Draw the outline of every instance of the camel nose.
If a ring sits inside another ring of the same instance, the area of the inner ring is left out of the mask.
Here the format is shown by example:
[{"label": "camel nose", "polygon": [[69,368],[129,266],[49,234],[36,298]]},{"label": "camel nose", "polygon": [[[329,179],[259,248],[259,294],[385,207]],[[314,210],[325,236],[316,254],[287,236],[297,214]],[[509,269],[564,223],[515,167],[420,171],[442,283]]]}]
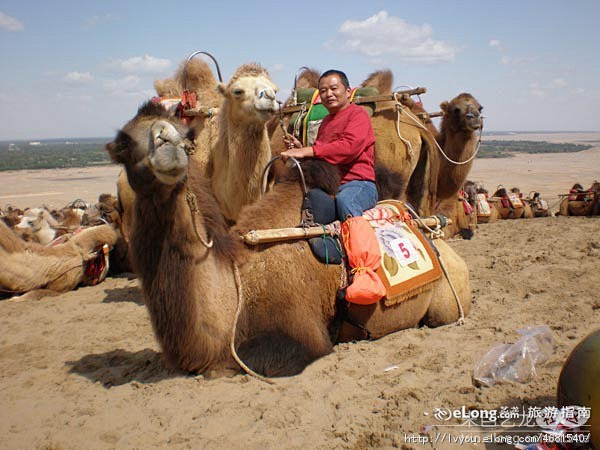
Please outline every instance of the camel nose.
[{"label": "camel nose", "polygon": [[276,96],[276,94],[274,90],[270,88],[267,88],[259,90],[258,94],[258,98],[261,99],[265,98],[269,100],[275,100]]}]

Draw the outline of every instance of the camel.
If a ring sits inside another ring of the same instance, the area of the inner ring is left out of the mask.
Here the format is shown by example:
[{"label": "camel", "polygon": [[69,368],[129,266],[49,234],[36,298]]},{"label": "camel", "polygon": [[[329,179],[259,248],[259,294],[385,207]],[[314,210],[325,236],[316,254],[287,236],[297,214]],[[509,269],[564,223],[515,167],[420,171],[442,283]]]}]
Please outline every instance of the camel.
[{"label": "camel", "polygon": [[530,206],[532,213],[534,217],[548,217],[552,215],[547,203],[544,199],[542,199],[539,192],[530,192],[528,197],[524,199],[526,203]]},{"label": "camel", "polygon": [[258,64],[245,64],[238,68],[227,85],[219,84],[219,90],[224,98],[219,115],[219,138],[211,148],[207,174],[212,181],[212,187],[226,219],[235,222],[242,207],[257,200],[261,192],[261,173],[271,158],[271,151],[267,129],[267,123],[278,108],[276,97],[277,87],[270,79],[268,72]]},{"label": "camel", "polygon": [[498,210],[498,217],[501,219],[518,219],[523,217],[525,210],[525,204],[513,193],[509,193],[506,188],[499,186],[492,196],[488,198],[488,202]]},{"label": "camel", "polygon": [[467,93],[462,93],[448,102],[442,102],[440,106],[443,112],[440,127],[440,132],[437,137],[437,141],[443,152],[440,158],[437,182],[437,199],[441,200],[454,197],[464,184],[471,168],[479,145],[479,139],[476,132],[483,127],[481,112],[482,107],[472,95]]},{"label": "camel", "polygon": [[581,184],[578,183],[574,184],[569,193],[569,195],[564,197],[561,201],[557,215],[572,216],[581,216],[600,215],[600,182],[594,181],[588,190],[584,190]]},{"label": "camel", "polygon": [[[375,146],[375,164],[387,168],[396,174],[403,183],[401,199],[410,203],[422,214],[428,214],[432,211],[430,198],[435,198],[437,180],[428,174],[438,172],[434,165],[435,160],[435,139],[418,118],[407,108],[402,105],[400,101],[386,101],[377,103],[371,119],[376,141]],[[391,93],[392,75],[389,69],[372,73],[361,85],[361,87],[376,87],[381,94]],[[283,142],[284,133],[291,132],[289,125],[284,122],[283,129],[273,126],[275,118],[268,129],[272,130],[271,141],[271,146],[274,156],[284,151]],[[312,69],[305,69],[300,75],[299,81],[303,87],[317,88],[318,73]],[[399,120],[399,131],[395,128]]]},{"label": "camel", "polygon": [[[340,266],[320,264],[312,255],[306,241],[265,244],[255,247],[241,247],[239,234],[249,230],[295,226],[299,223],[302,193],[296,181],[281,181],[265,196],[242,210],[233,229],[229,230],[207,179],[194,166],[198,163],[186,156],[184,140],[187,130],[181,122],[154,105],[146,104],[118,133],[114,141],[106,145],[111,158],[124,166],[136,197],[135,212],[142,220],[134,220],[131,232],[130,247],[132,262],[139,277],[154,331],[168,363],[185,371],[217,375],[240,370],[229,351],[235,326],[235,347],[239,356],[253,370],[267,376],[284,376],[299,373],[307,364],[331,352],[333,344],[329,334],[336,312],[335,299],[341,273]],[[381,303],[363,308],[350,308],[349,315],[369,330],[374,339],[394,331],[415,326],[422,322],[434,326],[456,321],[460,309],[443,277],[430,289],[389,307]],[[438,239],[437,246],[460,298],[460,304],[465,314],[469,312],[471,300],[467,266],[448,245]],[[343,334],[350,339],[359,332],[349,329]]]},{"label": "camel", "polygon": [[461,192],[454,197],[441,201],[435,213],[440,214],[450,219],[453,221],[444,228],[444,238],[449,239],[458,235],[464,239],[470,239],[474,236],[478,220],[476,208],[467,198],[466,193]]},{"label": "camel", "polygon": [[[210,150],[218,138],[218,124],[217,113],[222,102],[222,98],[218,91],[218,83],[209,65],[201,59],[188,59],[181,62],[173,77],[154,81],[155,90],[158,96],[168,102],[166,106],[169,110],[169,104],[173,104],[178,108],[178,101],[182,99],[185,90],[194,94],[202,111],[202,115],[186,117],[187,124],[193,129],[196,140],[195,144],[196,152],[194,156],[200,163],[204,171],[209,161]],[[174,113],[179,111],[171,111]]]},{"label": "camel", "polygon": [[481,185],[468,180],[464,183],[464,189],[470,204],[475,208],[477,216],[477,223],[489,223],[497,221],[499,218],[499,212],[493,202],[489,202],[489,192]]},{"label": "camel", "polygon": [[527,219],[529,219],[535,217],[531,206],[526,200],[523,196],[519,188],[517,187],[513,187],[512,189],[511,187],[511,192],[517,196],[521,201],[523,204],[523,209],[524,207],[522,218]]},{"label": "camel", "polygon": [[[131,265],[129,261],[127,240],[125,238],[123,220],[118,197],[111,194],[101,194],[96,204],[86,209],[82,221],[82,226],[86,227],[97,226],[106,223],[112,225],[117,233],[117,240],[109,256],[110,263],[109,268],[109,274],[119,274],[132,271]],[[125,176],[126,187],[131,190],[128,184]]]},{"label": "camel", "polygon": [[57,237],[58,222],[56,220],[46,208],[32,208],[26,210],[20,222],[14,227],[24,240],[38,243],[43,245],[47,245]]},{"label": "camel", "polygon": [[15,294],[24,294],[11,299],[16,300],[37,299],[47,296],[57,295],[71,290],[83,283],[97,283],[103,275],[102,273],[91,274],[90,263],[98,258],[103,245],[107,244],[110,248],[115,244],[117,236],[111,225],[103,225],[89,228],[74,235],[61,244],[49,247],[33,242],[25,242],[2,222],[0,222],[0,292],[9,292]]}]

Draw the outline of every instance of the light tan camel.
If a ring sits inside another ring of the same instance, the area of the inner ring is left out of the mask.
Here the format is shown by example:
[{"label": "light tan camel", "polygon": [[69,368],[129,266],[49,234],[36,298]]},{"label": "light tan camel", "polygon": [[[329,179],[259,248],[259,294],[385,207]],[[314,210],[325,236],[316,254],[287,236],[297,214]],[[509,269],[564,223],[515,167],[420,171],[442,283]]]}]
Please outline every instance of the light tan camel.
[{"label": "light tan camel", "polygon": [[261,191],[260,180],[263,169],[272,157],[266,125],[278,108],[276,97],[277,87],[270,79],[267,71],[258,64],[246,64],[239,67],[227,85],[219,84],[219,89],[224,98],[219,115],[219,138],[211,148],[207,174],[212,182],[212,188],[226,218],[235,222],[242,207],[257,200]]},{"label": "light tan camel", "polygon": [[[126,124],[107,148],[113,160],[124,165],[131,185],[137,195],[136,214],[144,220],[134,220],[130,243],[132,261],[139,276],[155,333],[168,362],[186,371],[214,373],[237,368],[229,351],[238,303],[243,298],[235,339],[238,354],[254,371],[271,376],[298,374],[310,362],[330,352],[332,347],[328,329],[336,314],[335,297],[340,277],[340,266],[317,263],[305,241],[270,244],[240,249],[239,233],[247,230],[295,226],[299,223],[302,194],[297,182],[282,182],[257,202],[244,208],[233,231],[229,232],[207,180],[194,168],[195,160],[188,159],[182,142],[186,132],[184,125],[151,104],[141,107],[137,116]],[[400,329],[417,326],[422,321],[432,326],[456,321],[459,308],[443,278],[432,289],[389,307],[379,304],[350,311],[352,318],[363,323],[375,338]],[[464,313],[470,310],[471,295],[466,264],[442,240],[437,245],[459,294]],[[188,192],[194,193],[199,210],[193,213],[190,205]]]},{"label": "light tan camel", "polygon": [[437,199],[442,200],[453,197],[458,193],[465,182],[472,165],[479,143],[477,132],[483,125],[481,114],[482,107],[472,95],[467,93],[462,93],[448,102],[443,102],[440,106],[443,112],[440,128],[440,132],[437,138],[438,143],[443,151],[439,158],[440,162],[437,184]]},{"label": "light tan camel", "polygon": [[52,247],[48,247],[32,242],[25,242],[20,238],[2,222],[0,222],[0,292],[9,292],[23,295],[13,298],[14,300],[35,299],[51,295],[55,295],[72,290],[87,279],[89,275],[85,273],[89,262],[97,257],[97,251],[102,248],[103,244],[108,244],[110,248],[115,244],[117,236],[111,225],[103,225],[86,229],[68,239],[65,243]]},{"label": "light tan camel", "polygon": [[47,209],[43,208],[33,208],[25,210],[24,214],[20,221],[14,228],[25,241],[38,243],[42,245],[47,245],[57,237],[58,222]]}]

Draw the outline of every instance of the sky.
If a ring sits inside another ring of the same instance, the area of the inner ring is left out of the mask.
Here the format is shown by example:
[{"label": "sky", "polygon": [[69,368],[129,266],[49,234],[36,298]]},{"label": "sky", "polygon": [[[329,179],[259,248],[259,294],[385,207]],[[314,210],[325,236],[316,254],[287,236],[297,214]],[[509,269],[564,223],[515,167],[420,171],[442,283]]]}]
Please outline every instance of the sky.
[{"label": "sky", "polygon": [[195,51],[207,51],[216,57],[226,83],[239,65],[256,61],[266,68],[279,88],[278,97],[283,101],[289,96],[299,67],[306,66],[322,71],[333,68],[345,71],[352,85],[359,85],[371,72],[385,68],[393,71],[395,86],[426,87],[428,92],[420,97],[429,112],[438,111],[440,103],[466,91],[475,96],[484,107],[485,131],[600,131],[600,1],[593,0],[413,1],[395,0],[261,1],[221,0],[217,1],[81,0],[43,2],[27,0],[1,0],[0,11],[0,141],[79,137],[112,137],[154,93],[153,80],[173,76],[179,64]]}]

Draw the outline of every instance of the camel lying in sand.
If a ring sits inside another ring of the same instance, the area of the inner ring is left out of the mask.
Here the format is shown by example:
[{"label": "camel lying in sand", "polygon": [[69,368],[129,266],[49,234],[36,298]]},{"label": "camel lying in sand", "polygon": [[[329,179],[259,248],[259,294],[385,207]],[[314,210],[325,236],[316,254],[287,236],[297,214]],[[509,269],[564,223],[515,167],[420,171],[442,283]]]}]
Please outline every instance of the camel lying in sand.
[{"label": "camel lying in sand", "polygon": [[[340,266],[320,264],[311,253],[306,241],[264,244],[256,247],[241,247],[240,234],[252,229],[292,227],[299,223],[302,194],[297,182],[282,182],[257,202],[242,209],[233,232],[229,231],[207,179],[194,167],[195,161],[187,156],[183,137],[188,131],[180,121],[150,103],[140,108],[136,117],[126,124],[107,148],[113,160],[124,165],[132,188],[136,193],[136,213],[142,220],[134,219],[130,242],[132,262],[140,278],[145,299],[156,336],[168,361],[173,365],[190,372],[213,373],[239,369],[230,352],[230,346],[235,348],[243,361],[257,372],[271,376],[291,375],[299,372],[309,363],[331,351],[333,344],[329,334],[336,312],[336,298],[341,272]],[[445,242],[438,240],[436,244],[460,298],[460,309],[445,278],[435,281],[430,289],[386,308],[382,302],[363,308],[351,308],[349,316],[377,338],[394,331],[415,326],[423,322],[433,326],[457,321],[461,307],[465,314],[470,310],[471,296],[467,266]],[[362,331],[348,326],[345,337],[362,336]]]},{"label": "camel lying in sand", "polygon": [[12,299],[36,299],[46,296],[55,295],[72,290],[80,284],[91,283],[95,284],[100,280],[96,277],[105,276],[94,269],[104,269],[91,262],[100,257],[104,258],[102,248],[105,244],[112,248],[118,237],[111,226],[103,225],[86,229],[74,235],[61,244],[52,247],[48,247],[32,242],[25,242],[2,222],[0,226],[0,292],[24,295]]},{"label": "camel lying in sand", "polygon": [[594,181],[588,190],[584,190],[581,184],[577,183],[571,188],[568,195],[565,195],[562,201],[561,201],[557,215],[572,216],[583,216],[600,215],[600,182]]}]

